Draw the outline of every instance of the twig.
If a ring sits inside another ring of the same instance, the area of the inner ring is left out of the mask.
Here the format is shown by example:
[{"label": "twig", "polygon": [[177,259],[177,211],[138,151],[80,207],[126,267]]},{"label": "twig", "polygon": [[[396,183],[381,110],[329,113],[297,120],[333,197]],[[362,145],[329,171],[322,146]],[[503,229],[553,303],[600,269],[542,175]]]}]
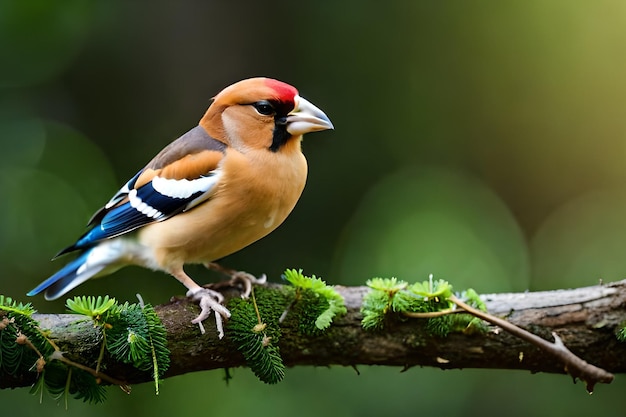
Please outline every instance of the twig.
[{"label": "twig", "polygon": [[88,367],[77,362],[71,360],[64,357],[61,351],[55,350],[49,358],[53,360],[58,360],[66,364],[85,371],[89,373],[95,377],[106,381],[114,385],[118,385],[125,393],[130,393],[131,389],[129,385],[125,382],[109,376]]},{"label": "twig", "polygon": [[586,383],[586,389],[591,394],[596,383],[611,383],[614,378],[614,375],[585,361],[574,354],[566,347],[558,335],[554,332],[552,332],[555,341],[552,343],[509,322],[472,307],[452,295],[449,300],[454,302],[457,306],[469,313],[483,320],[500,327],[511,334],[530,343],[551,354],[563,362],[565,366],[565,371],[575,378],[579,378]]}]

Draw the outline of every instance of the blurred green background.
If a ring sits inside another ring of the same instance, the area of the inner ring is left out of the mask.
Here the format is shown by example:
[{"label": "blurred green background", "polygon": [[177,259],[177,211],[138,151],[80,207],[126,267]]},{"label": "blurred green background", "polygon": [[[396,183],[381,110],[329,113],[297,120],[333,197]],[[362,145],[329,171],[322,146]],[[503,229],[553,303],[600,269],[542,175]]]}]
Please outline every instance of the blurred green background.
[{"label": "blurred green background", "polygon": [[[89,216],[164,145],[196,124],[216,92],[239,79],[263,74],[289,82],[330,116],[337,130],[307,136],[304,146],[311,170],[302,200],[284,225],[267,238],[226,259],[225,264],[278,280],[283,269],[295,266],[335,284],[358,285],[373,276],[394,276],[411,281],[425,279],[430,272],[460,288],[471,286],[482,293],[575,287],[625,278],[626,263],[626,3],[618,1],[374,1],[256,2],[69,0],[63,2],[6,0],[0,2],[0,196],[0,259],[3,269],[0,293],[25,300],[25,293],[64,263],[48,261],[53,254],[79,236]],[[7,415],[51,415],[173,414],[309,416],[458,415],[552,416],[557,415],[624,415],[625,382],[620,377],[591,396],[566,376],[507,371],[444,371],[425,369],[360,368],[361,376],[346,368],[292,368],[279,386],[265,386],[244,369],[234,370],[234,380],[227,386],[220,371],[191,374],[165,380],[157,398],[150,384],[136,386],[130,397],[111,387],[107,404],[95,406],[72,402],[68,413],[48,397],[42,405],[24,389],[0,391],[3,412]],[[130,267],[110,277],[83,285],[70,294],[110,294],[120,300],[134,300],[136,292],[155,305],[185,291],[173,278]],[[64,312],[63,302],[46,302],[39,297],[29,300],[42,312]],[[200,268],[189,268],[200,283],[215,279]]]}]

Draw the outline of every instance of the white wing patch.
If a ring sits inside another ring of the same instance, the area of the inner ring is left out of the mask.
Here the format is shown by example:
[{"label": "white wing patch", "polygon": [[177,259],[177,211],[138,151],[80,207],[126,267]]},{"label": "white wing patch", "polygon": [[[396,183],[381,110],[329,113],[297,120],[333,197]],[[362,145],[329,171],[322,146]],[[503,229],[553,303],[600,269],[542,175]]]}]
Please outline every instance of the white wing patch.
[{"label": "white wing patch", "polygon": [[186,199],[199,192],[205,193],[213,187],[217,181],[218,175],[212,175],[192,180],[182,179],[168,179],[157,176],[152,179],[152,185],[155,190],[161,194],[168,197]]},{"label": "white wing patch", "polygon": [[[130,206],[147,217],[154,220],[162,220],[173,214],[169,212],[165,213],[152,205],[153,204],[159,206],[159,202],[164,202],[163,199],[182,200],[180,207],[184,212],[206,200],[212,195],[211,191],[217,183],[221,175],[221,170],[213,170],[211,175],[192,180],[182,179],[169,179],[156,176],[150,182],[152,193],[156,192],[158,196],[153,196],[149,197],[143,196],[146,200],[145,202],[137,189],[129,189],[128,196]],[[191,199],[195,194],[196,198]],[[167,203],[163,207],[168,207]]]},{"label": "white wing patch", "polygon": [[163,213],[147,204],[137,195],[137,190],[133,189],[128,193],[129,201],[130,205],[138,211],[143,214],[150,218],[157,219],[163,216]]}]

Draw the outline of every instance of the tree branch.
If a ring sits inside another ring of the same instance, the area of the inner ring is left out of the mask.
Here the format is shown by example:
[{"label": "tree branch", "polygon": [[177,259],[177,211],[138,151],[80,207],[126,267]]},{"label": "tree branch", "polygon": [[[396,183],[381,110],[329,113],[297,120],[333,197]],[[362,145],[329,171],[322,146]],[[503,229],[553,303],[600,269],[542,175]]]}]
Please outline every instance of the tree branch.
[{"label": "tree branch", "polygon": [[[345,299],[347,314],[336,319],[331,328],[319,336],[305,336],[294,327],[283,327],[279,347],[286,366],[307,365],[328,366],[387,365],[408,368],[415,366],[432,366],[444,369],[461,368],[524,369],[533,372],[566,373],[564,362],[493,324],[486,333],[468,335],[458,333],[442,338],[426,333],[424,320],[414,319],[394,320],[381,331],[364,331],[361,326],[361,302],[368,287],[335,287]],[[626,281],[577,289],[527,293],[492,294],[483,296],[489,312],[552,342],[552,333],[573,353],[588,362],[613,373],[626,372],[626,344],[616,341],[615,332],[626,318]],[[167,330],[171,361],[166,377],[202,370],[245,366],[243,357],[228,338],[228,325],[225,339],[219,340],[213,325],[205,325],[207,332],[204,336],[191,321],[197,314],[197,307],[183,298],[155,308]],[[90,321],[76,322],[80,316],[65,314],[36,314],[32,317],[40,323],[42,328],[49,329],[49,336],[69,360],[91,366],[96,362],[100,349],[100,339]],[[104,363],[108,377],[131,384],[151,381],[152,375],[148,372],[140,372],[128,364]],[[34,382],[35,372],[0,380],[0,388],[27,386]]]}]

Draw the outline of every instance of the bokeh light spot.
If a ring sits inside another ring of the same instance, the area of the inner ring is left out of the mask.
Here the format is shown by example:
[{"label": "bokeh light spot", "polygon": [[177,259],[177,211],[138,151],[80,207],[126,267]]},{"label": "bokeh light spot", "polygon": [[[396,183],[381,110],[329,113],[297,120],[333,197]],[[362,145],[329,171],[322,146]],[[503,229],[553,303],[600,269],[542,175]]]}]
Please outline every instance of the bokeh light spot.
[{"label": "bokeh light spot", "polygon": [[363,283],[365,279],[375,276],[394,276],[409,281],[423,280],[432,272],[436,277],[450,280],[457,288],[472,287],[484,292],[527,289],[529,272],[526,242],[514,218],[504,203],[483,183],[467,174],[453,169],[438,167],[429,167],[420,169],[405,169],[388,176],[372,186],[344,231],[335,266],[341,279],[351,279],[351,284]]}]

